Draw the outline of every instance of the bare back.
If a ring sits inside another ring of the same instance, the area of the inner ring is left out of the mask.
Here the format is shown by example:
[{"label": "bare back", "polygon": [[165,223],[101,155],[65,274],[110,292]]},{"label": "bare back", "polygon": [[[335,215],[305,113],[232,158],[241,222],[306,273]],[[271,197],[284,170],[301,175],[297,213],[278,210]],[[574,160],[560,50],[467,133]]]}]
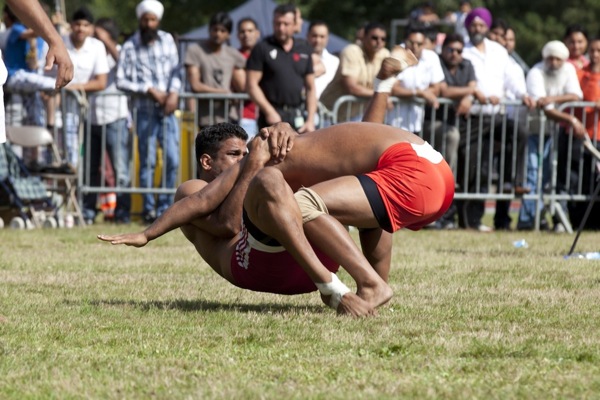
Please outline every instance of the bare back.
[{"label": "bare back", "polygon": [[360,122],[353,122],[336,125],[313,132],[301,135],[296,138],[293,149],[288,154],[284,162],[275,166],[283,173],[286,180],[294,191],[301,186],[310,186],[324,181],[343,176],[360,174],[372,171],[376,168],[379,159],[385,150],[394,144],[404,142],[422,144],[423,140],[417,136],[405,130],[378,123]]}]

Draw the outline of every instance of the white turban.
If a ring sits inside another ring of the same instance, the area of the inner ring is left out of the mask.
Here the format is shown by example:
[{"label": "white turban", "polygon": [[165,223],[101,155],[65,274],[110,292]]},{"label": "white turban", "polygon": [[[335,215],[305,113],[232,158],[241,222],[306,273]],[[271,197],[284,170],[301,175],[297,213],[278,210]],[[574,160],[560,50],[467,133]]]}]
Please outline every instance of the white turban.
[{"label": "white turban", "polygon": [[549,42],[543,47],[542,51],[542,55],[545,60],[548,57],[555,57],[564,61],[569,57],[569,51],[565,44],[562,41],[554,40]]},{"label": "white turban", "polygon": [[163,15],[164,10],[164,6],[159,1],[155,0],[144,0],[138,4],[136,8],[136,15],[139,20],[145,13],[150,12],[157,16],[158,19],[161,20]]}]

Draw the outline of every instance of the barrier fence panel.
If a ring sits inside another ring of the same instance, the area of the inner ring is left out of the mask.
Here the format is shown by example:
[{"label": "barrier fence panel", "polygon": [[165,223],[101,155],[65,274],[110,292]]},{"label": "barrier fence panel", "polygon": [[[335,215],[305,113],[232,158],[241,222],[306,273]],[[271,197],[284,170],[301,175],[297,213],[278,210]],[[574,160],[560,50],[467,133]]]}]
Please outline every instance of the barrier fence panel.
[{"label": "barrier fence panel", "polygon": [[[566,222],[571,222],[576,229],[587,203],[593,200],[592,195],[598,182],[599,168],[598,160],[584,147],[584,141],[573,135],[573,129],[570,125],[547,121],[551,128],[551,163],[552,171],[545,197],[549,205],[550,212]],[[556,109],[579,119],[586,128],[593,145],[596,149],[600,148],[600,142],[598,144],[600,112],[595,102],[566,102]]]},{"label": "barrier fence panel", "polygon": [[[584,151],[581,141],[574,140],[568,129],[548,119],[538,110],[527,112],[517,101],[502,101],[491,113],[487,112],[491,106],[474,104],[470,117],[456,116],[452,100],[440,98],[438,108],[427,107],[423,100],[392,98],[385,123],[415,132],[444,155],[456,177],[456,200],[509,201],[516,199],[515,187],[526,184],[527,173],[534,175],[533,192],[523,194],[522,198],[541,204],[546,201],[549,212],[568,224],[566,202],[588,202],[594,186],[595,165]],[[126,98],[130,106],[131,119],[114,134],[106,124],[94,125],[93,108],[76,92],[62,90],[62,129],[55,128],[56,142],[61,146],[63,158],[77,160],[79,176],[78,188],[80,197],[92,193],[166,194],[173,195],[179,183],[197,176],[194,148],[194,138],[201,127],[220,122],[235,122],[242,116],[244,103],[249,98],[247,94],[203,94],[181,93],[179,99],[179,109],[176,113],[179,134],[177,154],[179,158],[177,177],[175,184],[167,184],[167,153],[171,151],[163,141],[159,143],[153,185],[139,185],[139,169],[138,138],[135,132],[141,121],[134,97],[120,92],[99,93],[93,96],[95,104],[111,104]],[[319,103],[318,114],[318,127],[361,119],[368,100],[351,96],[343,96],[337,100],[331,112]],[[594,144],[597,145],[598,110],[590,102],[576,102],[563,105],[559,109],[578,117],[593,129]],[[527,146],[530,135],[537,136],[537,153],[542,160],[545,149],[549,147],[549,171],[544,171],[541,161],[533,171],[527,165]],[[23,124],[23,109],[8,103],[7,124]],[[73,156],[67,132],[73,132],[72,126],[82,127],[78,134],[80,152]],[[543,210],[536,206],[535,227],[539,227]],[[167,128],[164,121],[161,130],[163,139]],[[110,159],[120,161],[110,167]],[[84,110],[85,114],[77,118],[79,110]]]}]

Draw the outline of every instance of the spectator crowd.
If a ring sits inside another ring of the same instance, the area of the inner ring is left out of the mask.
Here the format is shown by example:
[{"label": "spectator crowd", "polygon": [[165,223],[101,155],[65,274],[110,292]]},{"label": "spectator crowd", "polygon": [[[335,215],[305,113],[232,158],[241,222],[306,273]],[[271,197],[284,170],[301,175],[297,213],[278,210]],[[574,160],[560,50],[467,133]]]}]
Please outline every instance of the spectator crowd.
[{"label": "spectator crowd", "polygon": [[[544,203],[530,197],[552,185],[551,159],[553,149],[557,149],[558,165],[555,187],[558,192],[592,194],[595,178],[593,157],[582,149],[583,137],[600,138],[597,109],[600,105],[600,38],[590,38],[583,26],[570,25],[562,38],[552,38],[540,50],[541,61],[529,67],[515,50],[518,38],[508,22],[483,7],[473,8],[468,0],[460,1],[458,11],[439,17],[432,2],[424,2],[411,13],[401,43],[389,43],[388,28],[375,20],[357,28],[356,39],[337,54],[328,52],[329,27],[324,21],[311,21],[305,38],[300,36],[303,21],[298,8],[291,4],[277,5],[273,14],[273,33],[267,36],[250,16],[234,21],[227,12],[219,12],[210,17],[208,38],[195,42],[178,43],[171,34],[160,29],[164,8],[158,0],[143,0],[136,6],[137,30],[123,41],[114,20],[96,17],[84,6],[71,14],[68,23],[55,19],[76,70],[64,96],[54,92],[55,82],[51,71],[42,70],[47,45],[6,6],[3,11],[4,30],[0,34],[0,46],[9,75],[4,89],[7,124],[42,126],[60,134],[65,169],[86,171],[90,186],[132,187],[132,146],[137,143],[139,186],[143,190],[142,219],[151,224],[173,201],[172,189],[176,188],[180,161],[180,122],[175,113],[180,108],[192,109],[198,116],[198,130],[222,121],[236,121],[252,138],[262,127],[284,121],[303,134],[326,124],[318,110],[333,111],[337,100],[346,94],[365,101],[373,95],[373,82],[383,60],[401,46],[414,52],[419,64],[400,73],[391,92],[398,102],[390,105],[385,122],[422,135],[444,155],[455,174],[458,193],[504,193],[523,197],[516,222],[510,216],[511,200],[496,200],[493,227],[483,224],[486,201],[480,196],[458,198],[447,213],[430,227],[440,229],[464,228],[482,231],[535,228],[535,213],[542,213],[541,229],[565,230],[564,221],[556,217],[546,220]],[[117,191],[116,205],[104,218],[129,224],[132,204],[128,190]],[[87,223],[95,222],[103,197],[90,192],[83,197],[82,208]],[[574,227],[583,221],[587,202],[571,201],[562,203]],[[362,102],[358,100],[334,117],[337,122],[361,120]],[[35,169],[50,161],[46,150],[22,153],[29,167]],[[600,229],[600,208],[594,207],[586,227]],[[563,102],[597,102],[598,107],[562,109]],[[194,101],[183,101],[182,93],[206,94]],[[226,98],[235,93],[249,95],[243,102]],[[91,129],[81,144],[80,129],[88,124]],[[231,35],[238,35],[240,48],[229,46]],[[161,175],[162,184],[156,184],[156,174]],[[489,149],[492,155],[488,157],[481,149]],[[497,185],[491,188],[492,174]]]}]

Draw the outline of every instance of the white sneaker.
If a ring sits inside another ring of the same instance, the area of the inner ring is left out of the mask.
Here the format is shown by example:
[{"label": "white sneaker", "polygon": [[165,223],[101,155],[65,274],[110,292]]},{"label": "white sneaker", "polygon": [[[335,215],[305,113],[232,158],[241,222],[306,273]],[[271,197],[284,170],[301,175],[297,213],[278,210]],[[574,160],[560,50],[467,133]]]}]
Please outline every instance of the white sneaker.
[{"label": "white sneaker", "polygon": [[477,228],[478,231],[484,233],[489,233],[493,231],[493,228],[490,227],[482,224],[480,224]]},{"label": "white sneaker", "polygon": [[566,229],[563,223],[561,222],[557,222],[554,226],[553,231],[556,233],[565,233],[566,231]]}]

